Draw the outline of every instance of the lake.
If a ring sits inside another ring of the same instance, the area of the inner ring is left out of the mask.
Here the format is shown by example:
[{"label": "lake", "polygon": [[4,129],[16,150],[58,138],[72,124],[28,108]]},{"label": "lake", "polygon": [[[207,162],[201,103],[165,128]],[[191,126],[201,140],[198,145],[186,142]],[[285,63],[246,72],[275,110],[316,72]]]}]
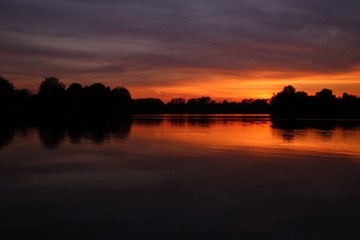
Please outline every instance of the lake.
[{"label": "lake", "polygon": [[138,115],[126,120],[59,123],[53,122],[22,124],[3,124],[0,128],[0,206],[1,234],[11,236],[3,239],[286,239],[360,239],[360,120],[273,120],[267,115]]}]

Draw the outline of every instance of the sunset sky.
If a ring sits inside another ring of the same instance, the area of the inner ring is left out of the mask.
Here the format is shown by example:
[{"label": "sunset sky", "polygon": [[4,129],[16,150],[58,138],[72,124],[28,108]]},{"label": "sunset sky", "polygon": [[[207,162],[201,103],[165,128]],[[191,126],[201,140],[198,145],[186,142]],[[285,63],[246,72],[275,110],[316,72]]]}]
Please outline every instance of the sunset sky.
[{"label": "sunset sky", "polygon": [[274,92],[280,91],[284,85],[292,84],[298,89],[312,94],[324,88],[331,88],[337,96],[345,92],[360,95],[360,4],[358,0],[246,0],[101,0],[0,0],[0,74],[19,88],[27,88],[36,92],[39,85],[45,76],[55,76],[68,86],[71,82],[78,82],[85,85],[101,82],[112,87],[121,86],[127,87],[134,98],[147,97],[156,97],[166,101],[174,97],[194,97],[209,96],[217,100],[227,99],[238,100],[245,98],[270,98]]}]

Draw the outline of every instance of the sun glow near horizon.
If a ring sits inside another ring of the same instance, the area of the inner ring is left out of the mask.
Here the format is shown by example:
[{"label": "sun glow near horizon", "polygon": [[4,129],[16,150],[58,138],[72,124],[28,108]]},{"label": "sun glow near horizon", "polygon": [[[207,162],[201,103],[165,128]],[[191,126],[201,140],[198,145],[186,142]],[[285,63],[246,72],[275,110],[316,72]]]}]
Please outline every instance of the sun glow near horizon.
[{"label": "sun glow near horizon", "polygon": [[[123,86],[128,88],[133,98],[158,98],[162,100],[166,103],[173,98],[182,98],[187,99],[208,96],[214,100],[220,102],[224,100],[231,101],[239,101],[250,98],[259,99],[268,99],[281,90],[285,85],[292,85],[299,91],[306,91],[310,96],[325,88],[331,89],[336,96],[340,96],[345,92],[355,95],[360,96],[360,71],[355,70],[343,73],[329,73],[323,74],[315,73],[311,73],[264,71],[260,71],[238,74],[218,73],[214,72],[194,74],[193,69],[191,72],[177,76],[175,81],[166,81],[175,78],[171,72],[162,73],[149,73],[149,80],[155,82],[146,84],[147,77],[145,73],[141,75],[144,80],[145,84],[141,84],[137,83],[138,75],[134,79],[130,76],[116,75],[107,73],[101,74],[91,75],[87,73],[72,75],[65,75],[55,76],[68,87],[72,83],[77,82],[85,86],[99,82],[112,88],[119,86]],[[7,74],[3,76],[15,85],[16,88],[26,88],[36,93],[39,85],[43,79],[39,75],[38,80],[30,80],[25,75]],[[155,79],[165,79],[160,81]]]},{"label": "sun glow near horizon", "polygon": [[336,96],[340,96],[345,92],[359,96],[360,94],[360,74],[357,70],[353,72],[332,74],[305,74],[303,77],[298,74],[294,77],[285,77],[279,72],[279,78],[276,78],[276,74],[273,72],[271,77],[265,75],[269,74],[263,73],[259,73],[257,78],[254,74],[249,76],[248,81],[243,78],[223,76],[209,76],[209,78],[203,77],[199,79],[188,79],[181,82],[170,84],[147,87],[129,85],[129,88],[134,98],[139,98],[154,97],[159,98],[166,102],[173,98],[181,97],[187,99],[195,97],[209,96],[216,101],[228,100],[229,101],[240,101],[243,99],[253,98],[268,99],[278,92],[282,90],[285,85],[292,85],[299,91],[306,91],[310,96],[325,88],[331,89]]}]

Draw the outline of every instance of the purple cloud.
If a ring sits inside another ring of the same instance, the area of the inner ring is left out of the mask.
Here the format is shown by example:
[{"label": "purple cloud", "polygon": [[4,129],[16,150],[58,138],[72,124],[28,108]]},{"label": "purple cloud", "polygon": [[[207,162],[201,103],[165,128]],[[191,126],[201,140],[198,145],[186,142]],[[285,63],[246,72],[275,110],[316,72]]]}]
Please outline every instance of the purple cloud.
[{"label": "purple cloud", "polygon": [[127,79],[129,85],[141,85],[138,75],[155,74],[143,85],[160,84],[171,85],[175,79],[169,77],[169,72],[201,72],[210,70],[238,74],[254,71],[305,72],[322,73],[345,72],[358,68],[360,64],[360,32],[358,27],[360,23],[360,6],[357,1],[313,1],[277,0],[273,1],[197,0],[171,1],[159,0],[86,1],[4,0],[0,4],[0,54],[0,71],[16,78],[16,74],[33,73],[37,76],[43,71],[61,75],[81,77],[81,73],[94,74],[99,78],[108,74],[114,74]]}]

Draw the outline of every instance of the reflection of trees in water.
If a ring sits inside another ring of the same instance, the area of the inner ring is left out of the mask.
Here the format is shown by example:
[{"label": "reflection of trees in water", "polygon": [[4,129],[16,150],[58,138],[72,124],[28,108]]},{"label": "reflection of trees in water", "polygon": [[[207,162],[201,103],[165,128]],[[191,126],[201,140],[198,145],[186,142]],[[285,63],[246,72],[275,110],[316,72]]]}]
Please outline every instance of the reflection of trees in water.
[{"label": "reflection of trees in water", "polygon": [[17,122],[13,119],[2,119],[0,122],[0,150],[4,147],[12,143],[13,139],[18,135],[25,137],[28,135],[28,127],[22,123],[18,122]]},{"label": "reflection of trees in water", "polygon": [[76,144],[81,143],[83,132],[81,124],[70,124],[67,128],[67,136],[72,144]]},{"label": "reflection of trees in water", "polygon": [[215,123],[215,120],[210,118],[203,117],[199,117],[197,118],[188,118],[187,121],[188,125],[194,127],[203,127],[207,128],[211,126],[212,123]]},{"label": "reflection of trees in water", "polygon": [[57,148],[60,144],[64,142],[65,138],[65,128],[60,126],[39,126],[38,129],[39,138],[41,142],[46,149],[57,149]]},{"label": "reflection of trees in water", "polygon": [[316,132],[317,136],[321,138],[322,139],[327,140],[331,139],[334,133],[334,130],[317,130]]},{"label": "reflection of trees in water", "polygon": [[89,139],[92,143],[97,144],[101,144],[103,143],[110,138],[110,134],[109,132],[111,131],[106,124],[107,123],[95,123],[97,124],[92,124],[83,129],[83,133],[82,137],[85,139]]},{"label": "reflection of trees in water", "polygon": [[1,127],[0,125],[0,150],[5,146],[10,144],[13,140],[14,136],[14,128],[11,126],[2,125]]},{"label": "reflection of trees in water", "polygon": [[307,130],[293,129],[295,130],[287,129],[277,129],[276,134],[281,136],[283,139],[284,140],[288,142],[292,142],[296,137],[305,136],[307,135]]},{"label": "reflection of trees in water", "polygon": [[119,124],[113,124],[111,133],[111,137],[117,140],[125,140],[129,138],[131,129],[132,121],[130,120],[126,121],[123,121]]},{"label": "reflection of trees in water", "polygon": [[187,125],[191,127],[197,127],[208,128],[212,126],[221,124],[223,125],[236,123],[251,124],[268,124],[269,118],[267,115],[261,116],[254,116],[234,115],[218,114],[220,115],[212,114],[173,114],[167,115],[145,116],[147,115],[139,116],[135,116],[133,119],[134,124],[138,125],[151,126],[162,125],[165,121],[172,126],[177,127],[183,127]]},{"label": "reflection of trees in water", "polygon": [[90,140],[92,143],[99,144],[103,143],[107,140],[112,139],[120,141],[125,140],[129,137],[132,123],[131,119],[128,118],[124,119],[115,119],[111,120],[99,119],[93,121],[77,120],[79,119],[65,121],[57,119],[40,119],[31,121],[31,123],[23,124],[1,123],[0,128],[0,149],[11,143],[16,134],[22,136],[26,136],[29,128],[33,128],[37,130],[39,139],[44,148],[49,149],[56,149],[68,139],[71,144],[78,144],[85,140]]},{"label": "reflection of trees in water", "polygon": [[168,120],[172,126],[180,127],[184,127],[186,124],[186,118],[182,117],[177,117],[175,118],[169,118]]},{"label": "reflection of trees in water", "polygon": [[290,142],[294,140],[295,139],[296,131],[294,130],[283,130],[282,132],[281,130],[281,135],[284,140]]},{"label": "reflection of trees in water", "polygon": [[287,141],[292,141],[298,136],[302,136],[306,135],[309,130],[314,130],[315,133],[320,139],[327,140],[331,139],[336,129],[345,130],[353,130],[360,127],[360,121],[354,120],[305,120],[307,119],[299,120],[288,120],[290,119],[283,120],[275,119],[271,119],[272,124],[272,128],[275,130],[275,134],[282,136],[283,139]]},{"label": "reflection of trees in water", "polygon": [[134,124],[139,125],[146,125],[153,126],[160,125],[164,123],[164,117],[160,116],[137,116],[132,119]]},{"label": "reflection of trees in water", "polygon": [[118,140],[124,140],[128,138],[130,133],[131,127],[131,120],[116,120],[112,121],[108,120],[90,121],[75,121],[68,124],[64,123],[60,123],[51,125],[43,126],[42,125],[38,126],[39,136],[40,140],[45,148],[50,149],[55,149],[61,144],[68,138],[71,144],[76,144],[80,143],[84,140],[90,140],[92,143],[99,144],[103,143],[111,138]]},{"label": "reflection of trees in water", "polygon": [[18,125],[15,128],[15,132],[16,134],[24,137],[28,136],[29,126],[22,124]]},{"label": "reflection of trees in water", "polygon": [[295,130],[304,130],[312,128],[312,129],[325,130],[331,130],[335,129],[336,125],[336,121],[326,120],[292,120],[284,119],[286,120],[280,119],[281,120],[275,119],[271,119],[272,125],[272,127],[276,129]]},{"label": "reflection of trees in water", "polygon": [[171,125],[181,127],[185,126],[187,124],[193,127],[202,127],[207,128],[213,125],[220,124],[224,125],[236,123],[251,124],[264,124],[268,123],[268,118],[263,116],[262,117],[246,116],[242,116],[222,115],[218,116],[214,115],[186,115],[182,116],[181,115],[177,116],[172,116],[167,118],[167,120]]},{"label": "reflection of trees in water", "polygon": [[183,127],[187,124],[188,125],[192,127],[202,127],[206,128],[219,121],[218,120],[211,117],[213,116],[199,116],[193,115],[195,116],[187,115],[179,115],[177,116],[172,116],[167,118],[167,120],[172,126]]}]

